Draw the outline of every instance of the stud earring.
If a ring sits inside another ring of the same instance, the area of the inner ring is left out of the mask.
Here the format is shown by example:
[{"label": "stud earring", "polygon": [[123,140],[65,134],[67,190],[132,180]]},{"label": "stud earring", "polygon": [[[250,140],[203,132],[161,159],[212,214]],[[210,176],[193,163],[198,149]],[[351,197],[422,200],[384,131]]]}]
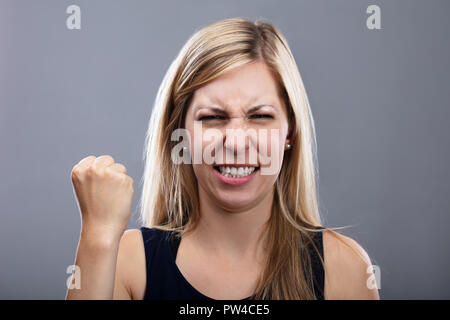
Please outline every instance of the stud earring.
[{"label": "stud earring", "polygon": [[188,151],[188,147],[186,146],[184,146],[183,149],[184,152],[187,152]]},{"label": "stud earring", "polygon": [[286,149],[290,149],[291,147],[291,145],[290,144],[286,144]]}]

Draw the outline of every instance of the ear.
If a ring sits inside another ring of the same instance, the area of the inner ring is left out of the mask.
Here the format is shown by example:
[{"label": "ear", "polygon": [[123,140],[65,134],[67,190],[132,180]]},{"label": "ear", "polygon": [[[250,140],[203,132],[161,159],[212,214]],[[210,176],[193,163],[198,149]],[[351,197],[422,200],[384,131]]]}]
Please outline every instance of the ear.
[{"label": "ear", "polygon": [[296,128],[295,121],[290,121],[289,123],[289,127],[288,132],[286,138],[285,145],[285,150],[288,143],[292,148],[292,146],[295,141],[295,136]]},{"label": "ear", "polygon": [[285,151],[290,149],[292,148],[292,144],[290,140],[291,139],[286,139],[284,149]]}]

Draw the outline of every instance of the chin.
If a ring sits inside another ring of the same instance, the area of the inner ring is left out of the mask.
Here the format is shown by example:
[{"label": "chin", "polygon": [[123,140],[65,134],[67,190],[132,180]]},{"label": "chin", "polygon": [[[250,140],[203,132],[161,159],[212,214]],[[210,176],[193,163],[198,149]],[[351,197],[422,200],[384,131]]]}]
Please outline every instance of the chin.
[{"label": "chin", "polygon": [[249,192],[244,192],[236,190],[230,190],[232,191],[225,190],[221,190],[215,193],[215,197],[218,204],[223,208],[232,212],[234,211],[236,212],[248,209],[254,207],[258,197],[255,194],[254,196]]}]

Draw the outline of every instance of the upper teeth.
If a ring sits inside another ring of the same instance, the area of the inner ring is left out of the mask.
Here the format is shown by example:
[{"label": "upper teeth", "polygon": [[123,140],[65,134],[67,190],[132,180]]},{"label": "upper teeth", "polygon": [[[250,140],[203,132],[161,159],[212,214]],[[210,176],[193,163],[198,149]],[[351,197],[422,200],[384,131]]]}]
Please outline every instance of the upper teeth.
[{"label": "upper teeth", "polygon": [[255,168],[256,167],[232,167],[220,166],[219,169],[222,175],[226,177],[241,177],[249,175],[254,172]]}]

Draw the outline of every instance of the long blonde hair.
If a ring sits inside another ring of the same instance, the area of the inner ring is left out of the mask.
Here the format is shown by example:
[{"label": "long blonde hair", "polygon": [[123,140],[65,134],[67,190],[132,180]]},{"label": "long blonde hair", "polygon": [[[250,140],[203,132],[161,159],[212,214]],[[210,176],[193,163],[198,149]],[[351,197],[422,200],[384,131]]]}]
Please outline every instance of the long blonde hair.
[{"label": "long blonde hair", "polygon": [[317,159],[317,148],[314,123],[305,89],[294,58],[285,38],[272,24],[262,21],[253,22],[242,18],[233,18],[216,22],[197,31],[186,43],[170,66],[159,88],[151,116],[144,150],[145,168],[142,180],[143,188],[140,206],[140,219],[143,226],[175,231],[181,234],[194,230],[200,218],[200,213],[197,182],[191,165],[178,165],[171,162],[171,151],[176,142],[171,142],[171,133],[178,128],[183,128],[185,114],[195,90],[235,68],[259,60],[265,61],[279,84],[279,92],[288,109],[292,141],[292,148],[286,153],[275,187],[273,206],[265,234],[265,246],[267,254],[267,262],[254,294],[256,299],[315,299],[311,263],[307,248],[309,243],[317,250],[311,237],[312,232],[322,231],[316,191]]}]

